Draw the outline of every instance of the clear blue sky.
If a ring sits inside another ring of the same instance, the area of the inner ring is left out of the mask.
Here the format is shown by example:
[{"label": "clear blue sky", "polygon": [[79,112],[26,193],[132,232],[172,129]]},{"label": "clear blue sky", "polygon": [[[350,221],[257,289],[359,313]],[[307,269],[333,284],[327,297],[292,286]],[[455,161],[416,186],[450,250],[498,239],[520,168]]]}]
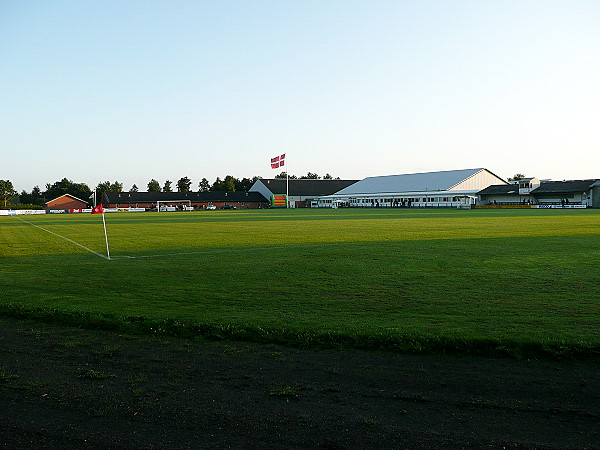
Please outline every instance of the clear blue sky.
[{"label": "clear blue sky", "polygon": [[309,171],[352,179],[378,175],[484,167],[504,178],[520,172],[533,177],[559,179],[600,178],[600,0],[355,1],[351,0],[261,1],[84,1],[0,0],[0,179],[10,179],[18,191],[66,178],[94,186],[103,180],[121,181],[128,190],[134,182],[143,191],[151,177],[161,182],[189,176],[195,189],[200,178],[274,176],[268,162],[273,155],[287,153],[290,172],[299,175]]}]

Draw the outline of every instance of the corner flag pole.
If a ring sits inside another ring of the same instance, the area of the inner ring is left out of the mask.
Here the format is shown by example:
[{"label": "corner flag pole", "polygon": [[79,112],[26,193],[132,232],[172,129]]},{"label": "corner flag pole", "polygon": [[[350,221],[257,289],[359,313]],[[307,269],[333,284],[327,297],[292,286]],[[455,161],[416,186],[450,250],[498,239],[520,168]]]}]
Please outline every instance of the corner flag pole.
[{"label": "corner flag pole", "polygon": [[102,218],[104,231],[106,246],[108,260],[112,259],[110,257],[109,245],[107,235],[105,220],[104,214],[104,210],[102,210]]},{"label": "corner flag pole", "polygon": [[[101,202],[100,204],[93,208],[91,212],[91,214],[96,214],[100,213],[102,214],[102,218],[104,233],[106,245],[107,255],[107,259],[110,260],[110,253],[106,227],[103,204]],[[103,194],[106,195],[106,193]]]}]

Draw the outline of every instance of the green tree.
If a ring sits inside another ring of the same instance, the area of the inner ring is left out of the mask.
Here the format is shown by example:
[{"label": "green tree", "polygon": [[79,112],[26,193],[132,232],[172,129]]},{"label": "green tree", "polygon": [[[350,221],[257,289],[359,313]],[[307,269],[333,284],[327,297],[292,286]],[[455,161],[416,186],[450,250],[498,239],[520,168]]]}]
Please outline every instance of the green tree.
[{"label": "green tree", "polygon": [[324,180],[332,180],[333,178],[333,176],[328,173],[326,173],[323,177]]},{"label": "green tree", "polygon": [[178,192],[190,192],[190,187],[192,183],[190,179],[186,176],[181,178],[177,181],[177,188]]},{"label": "green tree", "polygon": [[166,180],[163,187],[163,192],[172,192],[172,183],[170,180]]},{"label": "green tree", "polygon": [[40,205],[44,205],[45,201],[44,195],[38,185],[34,186],[31,193],[33,202],[33,204]]},{"label": "green tree", "polygon": [[122,192],[123,188],[123,184],[117,181],[116,180],[113,184],[109,181],[99,183],[96,187],[96,189],[97,193],[112,192]]},{"label": "green tree", "polygon": [[224,191],[226,190],[224,184],[224,183],[218,176],[215,181],[212,185],[210,190],[213,191]]},{"label": "green tree", "polygon": [[25,190],[21,190],[23,191],[19,194],[19,202],[22,204],[32,204],[32,195]]},{"label": "green tree", "polygon": [[236,183],[237,179],[232,176],[228,175],[224,179],[223,183],[225,192],[226,191],[235,191]]},{"label": "green tree", "polygon": [[206,192],[210,191],[210,185],[209,181],[205,178],[202,178],[198,185],[198,188],[200,192]]},{"label": "green tree", "polygon": [[242,178],[241,180],[237,179],[236,180],[236,191],[243,191],[247,192],[252,186],[260,177],[256,176],[252,177],[254,178]]},{"label": "green tree", "polygon": [[138,192],[139,190],[136,184],[132,184],[134,185],[131,187],[129,192]]},{"label": "green tree", "polygon": [[110,192],[111,188],[110,190],[111,185],[110,181],[106,181],[104,182],[100,182],[96,187],[96,192],[99,193]]},{"label": "green tree", "polygon": [[318,174],[310,172],[309,172],[305,175],[300,177],[300,179],[319,179],[321,178]]},{"label": "green tree", "polygon": [[39,186],[34,186],[30,194],[25,190],[22,191],[19,197],[20,203],[22,204],[39,205],[43,205],[45,201],[43,194]]},{"label": "green tree", "polygon": [[123,183],[116,181],[115,182],[111,184],[111,192],[122,192],[123,190]]},{"label": "green tree", "polygon": [[158,181],[154,179],[152,179],[147,185],[148,192],[161,192],[161,190],[160,185]]},{"label": "green tree", "polygon": [[521,173],[517,173],[512,177],[508,178],[508,181],[517,181],[521,180],[525,178],[525,175]]},{"label": "green tree", "polygon": [[0,180],[0,201],[4,205],[2,206],[7,207],[8,202],[9,202],[19,194],[16,192],[12,183],[10,180]]},{"label": "green tree", "polygon": [[76,183],[64,177],[63,179],[52,184],[46,184],[46,191],[43,195],[49,200],[68,194],[72,195],[84,201],[88,201],[92,193],[91,189],[84,183]]},{"label": "green tree", "polygon": [[[274,178],[279,179],[286,179],[287,177],[287,172],[284,171],[274,177]],[[289,179],[297,179],[297,176],[293,175],[289,175]]]}]

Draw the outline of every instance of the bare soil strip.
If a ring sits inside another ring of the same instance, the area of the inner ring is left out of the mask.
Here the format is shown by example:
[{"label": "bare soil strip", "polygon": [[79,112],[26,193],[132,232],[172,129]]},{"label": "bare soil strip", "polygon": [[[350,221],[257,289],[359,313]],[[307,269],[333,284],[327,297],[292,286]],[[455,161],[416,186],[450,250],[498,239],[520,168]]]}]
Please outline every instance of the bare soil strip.
[{"label": "bare soil strip", "polygon": [[306,351],[271,345],[121,335],[13,319],[0,318],[0,447],[5,448],[341,448],[468,448],[478,447],[561,448],[598,448],[600,433],[600,363],[596,361],[573,362],[531,361],[467,357],[406,355],[381,352],[320,350]]}]

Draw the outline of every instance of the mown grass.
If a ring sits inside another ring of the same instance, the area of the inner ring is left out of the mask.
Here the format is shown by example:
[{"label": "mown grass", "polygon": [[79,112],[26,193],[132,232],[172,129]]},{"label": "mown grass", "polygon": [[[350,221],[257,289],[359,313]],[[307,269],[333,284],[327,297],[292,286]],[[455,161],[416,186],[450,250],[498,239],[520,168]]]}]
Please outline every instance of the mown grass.
[{"label": "mown grass", "polygon": [[[153,214],[108,214],[106,218],[113,260],[107,261],[72,244],[12,217],[0,218],[0,278],[2,282],[0,309],[4,313],[82,325],[184,335],[199,335],[313,346],[318,345],[522,356],[534,355],[592,357],[600,354],[600,211],[501,210],[467,211],[443,210],[271,210]],[[22,219],[75,241],[101,254],[105,250],[101,222],[97,215],[27,216]]]}]

